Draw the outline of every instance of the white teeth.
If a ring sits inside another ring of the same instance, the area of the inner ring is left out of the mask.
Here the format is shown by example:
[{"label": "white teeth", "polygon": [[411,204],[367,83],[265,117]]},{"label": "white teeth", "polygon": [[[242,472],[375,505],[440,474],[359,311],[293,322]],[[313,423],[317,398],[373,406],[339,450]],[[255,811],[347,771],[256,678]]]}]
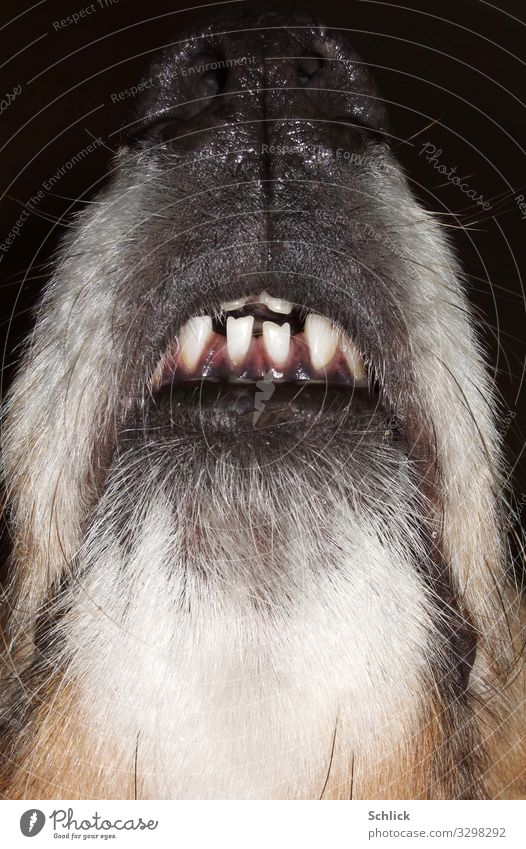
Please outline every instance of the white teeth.
[{"label": "white teeth", "polygon": [[247,297],[243,297],[236,300],[228,301],[221,303],[220,307],[223,311],[227,312],[236,310],[241,308],[246,304]]},{"label": "white teeth", "polygon": [[313,368],[320,369],[327,365],[333,357],[336,351],[338,342],[338,335],[336,330],[328,319],[318,315],[309,314],[305,322],[304,331],[310,351],[310,356]]},{"label": "white teeth", "polygon": [[200,316],[189,319],[180,331],[179,340],[181,351],[181,357],[184,364],[188,369],[193,369],[199,360],[208,342],[212,332],[212,320],[210,316]]},{"label": "white teeth", "polygon": [[365,379],[366,375],[365,365],[362,357],[355,345],[346,335],[340,342],[340,346],[348,364],[355,381],[361,381]]},{"label": "white teeth", "polygon": [[254,316],[248,316],[236,319],[231,316],[227,318],[227,348],[229,357],[234,365],[241,365],[243,362],[250,347],[254,320]]},{"label": "white teeth", "polygon": [[293,308],[293,304],[285,300],[274,298],[268,292],[264,291],[259,295],[259,302],[267,306],[270,311],[282,314],[290,314]]},{"label": "white teeth", "polygon": [[264,344],[269,355],[276,365],[284,365],[289,355],[290,339],[290,326],[287,322],[281,326],[269,321],[264,321],[262,327]]},{"label": "white teeth", "polygon": [[[338,350],[342,353],[356,382],[363,382],[366,377],[366,368],[362,357],[352,340],[323,316],[312,313],[305,318],[304,333],[313,369],[320,370],[328,366]],[[181,361],[188,370],[195,369],[214,336],[212,318],[208,316],[194,316],[186,322],[179,333],[179,349]],[[252,345],[255,317],[250,315],[239,318],[228,315],[226,325],[226,340],[229,359],[234,366],[242,366]],[[267,355],[275,366],[282,367],[287,363],[290,354],[291,336],[291,323],[280,325],[271,321],[262,321],[262,342]],[[260,300],[274,311],[283,313],[292,310],[292,304],[272,298],[268,293],[263,292]],[[152,387],[161,383],[165,366],[164,358],[152,375]],[[222,304],[224,310],[240,308],[246,302],[245,298]]]}]

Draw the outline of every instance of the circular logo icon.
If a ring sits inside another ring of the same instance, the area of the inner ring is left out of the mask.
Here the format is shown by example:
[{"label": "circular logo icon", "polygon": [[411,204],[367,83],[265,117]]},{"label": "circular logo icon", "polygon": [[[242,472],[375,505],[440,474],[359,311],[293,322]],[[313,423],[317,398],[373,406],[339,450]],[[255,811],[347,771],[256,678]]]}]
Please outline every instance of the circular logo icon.
[{"label": "circular logo icon", "polygon": [[40,833],[45,823],[46,818],[44,813],[37,809],[30,809],[23,813],[20,819],[20,828],[23,835],[27,837],[32,837]]}]

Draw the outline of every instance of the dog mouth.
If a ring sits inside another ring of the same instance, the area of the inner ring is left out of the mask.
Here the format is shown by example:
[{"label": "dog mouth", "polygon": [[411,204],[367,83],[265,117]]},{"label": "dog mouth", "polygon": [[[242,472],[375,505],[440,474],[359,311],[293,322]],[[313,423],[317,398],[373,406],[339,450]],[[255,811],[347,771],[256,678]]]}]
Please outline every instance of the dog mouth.
[{"label": "dog mouth", "polygon": [[265,291],[257,294],[222,303],[219,310],[212,315],[195,315],[187,321],[162,355],[152,376],[149,386],[153,395],[166,386],[175,387],[194,382],[226,382],[241,386],[267,380],[277,384],[295,384],[299,386],[326,385],[362,389],[370,385],[364,359],[349,335],[326,317],[290,301],[274,297]]},{"label": "dog mouth", "polygon": [[370,378],[364,359],[349,334],[326,317],[303,306],[264,291],[225,302],[212,314],[194,316],[188,319],[163,353],[150,380],[150,394],[158,409],[168,410],[171,425],[185,425],[213,431],[237,432],[278,426],[282,430],[292,427],[303,429],[323,421],[325,428],[338,427],[352,402],[355,407],[371,397]]}]

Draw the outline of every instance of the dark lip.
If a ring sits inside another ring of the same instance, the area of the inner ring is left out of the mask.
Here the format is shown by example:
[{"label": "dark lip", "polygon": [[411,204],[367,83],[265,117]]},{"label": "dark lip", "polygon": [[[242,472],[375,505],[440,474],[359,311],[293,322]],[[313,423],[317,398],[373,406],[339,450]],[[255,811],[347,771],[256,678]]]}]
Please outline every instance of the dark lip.
[{"label": "dark lip", "polygon": [[395,428],[377,393],[362,388],[349,392],[348,388],[310,384],[298,387],[291,384],[279,384],[260,410],[256,409],[254,386],[220,383],[198,382],[193,385],[167,386],[142,406],[133,408],[119,436],[119,452],[141,452],[145,462],[153,462],[170,475],[181,461],[203,469],[206,477],[211,474],[217,461],[221,461],[222,469],[266,476],[276,464],[298,463],[297,471],[305,471],[305,463],[310,464],[315,456],[319,458],[330,476],[334,471],[334,463],[353,472],[356,457],[373,441],[385,441],[387,429],[393,427],[392,436],[397,442],[403,439],[403,433]]},{"label": "dark lip", "polygon": [[275,382],[269,392],[256,385],[233,381],[196,381],[164,386],[151,400],[144,414],[143,425],[149,430],[173,434],[178,431],[239,436],[250,434],[257,434],[277,437],[287,432],[306,432],[313,429],[333,430],[341,428],[353,411],[366,410],[373,416],[380,403],[378,394],[368,388],[341,386],[319,383]]}]

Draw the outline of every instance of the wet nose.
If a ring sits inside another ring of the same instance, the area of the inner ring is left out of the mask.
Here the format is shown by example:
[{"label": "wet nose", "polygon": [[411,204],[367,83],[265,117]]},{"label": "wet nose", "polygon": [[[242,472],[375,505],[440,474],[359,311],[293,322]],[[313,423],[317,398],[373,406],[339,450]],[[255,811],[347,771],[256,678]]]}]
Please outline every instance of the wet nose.
[{"label": "wet nose", "polygon": [[339,33],[329,30],[303,15],[269,12],[244,14],[223,18],[213,17],[195,32],[177,40],[177,45],[165,52],[153,65],[138,112],[130,123],[140,124],[146,120],[162,121],[166,119],[200,128],[247,124],[251,121],[269,121],[283,119],[341,121],[352,121],[382,131],[386,119],[382,103],[368,70],[352,48]]}]

